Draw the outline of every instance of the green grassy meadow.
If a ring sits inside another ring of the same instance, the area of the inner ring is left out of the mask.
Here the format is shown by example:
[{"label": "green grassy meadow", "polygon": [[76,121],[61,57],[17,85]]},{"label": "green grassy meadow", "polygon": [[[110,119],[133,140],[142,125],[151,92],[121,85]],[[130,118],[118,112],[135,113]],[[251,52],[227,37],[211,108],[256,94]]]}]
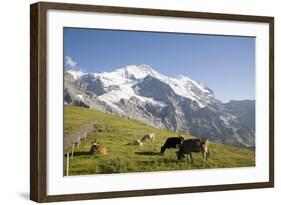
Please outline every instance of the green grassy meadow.
[{"label": "green grassy meadow", "polygon": [[[187,158],[180,161],[176,158],[176,149],[167,149],[164,155],[159,154],[161,146],[163,145],[168,137],[177,136],[179,133],[158,129],[133,120],[123,119],[118,116],[112,115],[89,109],[72,106],[64,106],[64,128],[65,138],[68,134],[77,132],[85,123],[92,123],[99,127],[99,132],[94,131],[88,134],[87,139],[82,139],[79,148],[75,147],[74,156],[70,161],[69,175],[81,175],[98,174],[117,173],[140,172],[157,171],[180,170],[216,168],[246,167],[255,166],[255,152],[248,149],[229,146],[212,142],[209,144],[210,156],[207,162],[203,162],[202,153],[193,153],[194,163],[189,163]],[[90,155],[91,142],[96,140],[107,148],[107,155],[102,156],[96,155]],[[144,135],[149,133],[155,133],[155,140],[152,142],[144,142],[142,147],[138,146],[128,146],[127,144],[137,139],[141,139]],[[71,152],[71,147],[64,148],[64,152]],[[191,136],[184,134],[185,139],[197,136]]]}]

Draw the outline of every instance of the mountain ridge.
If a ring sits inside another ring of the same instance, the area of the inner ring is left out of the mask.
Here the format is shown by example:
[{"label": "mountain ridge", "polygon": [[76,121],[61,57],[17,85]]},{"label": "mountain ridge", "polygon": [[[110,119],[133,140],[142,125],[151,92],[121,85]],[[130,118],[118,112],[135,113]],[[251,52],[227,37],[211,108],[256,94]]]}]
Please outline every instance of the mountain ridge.
[{"label": "mountain ridge", "polygon": [[255,108],[255,103],[250,101],[246,106],[241,102],[242,109],[240,108],[239,101],[234,101],[237,103],[223,103],[215,97],[214,92],[204,84],[195,81],[186,76],[169,77],[158,72],[147,65],[143,64],[141,65],[132,65],[120,68],[112,72],[94,73],[84,73],[80,71],[66,71],[65,78],[65,86],[64,93],[68,100],[65,104],[74,104],[86,107],[135,119],[153,126],[174,131],[182,131],[200,136],[205,136],[215,141],[230,144],[246,146],[254,146],[255,142],[255,136],[254,117],[245,118],[248,108],[252,116]]}]

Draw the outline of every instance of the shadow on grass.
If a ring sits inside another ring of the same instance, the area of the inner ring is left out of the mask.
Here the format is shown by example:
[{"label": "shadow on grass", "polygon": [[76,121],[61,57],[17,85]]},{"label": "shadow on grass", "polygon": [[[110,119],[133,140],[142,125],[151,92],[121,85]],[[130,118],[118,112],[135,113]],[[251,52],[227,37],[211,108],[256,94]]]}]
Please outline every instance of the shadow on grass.
[{"label": "shadow on grass", "polygon": [[[74,151],[73,156],[87,156],[92,154],[88,151],[77,151],[79,152],[75,152]],[[64,157],[66,157],[66,154],[64,154]],[[70,155],[71,157],[71,152]]]},{"label": "shadow on grass", "polygon": [[136,152],[134,153],[138,155],[153,156],[161,156],[162,154],[158,152],[155,152],[147,151],[145,152]]}]

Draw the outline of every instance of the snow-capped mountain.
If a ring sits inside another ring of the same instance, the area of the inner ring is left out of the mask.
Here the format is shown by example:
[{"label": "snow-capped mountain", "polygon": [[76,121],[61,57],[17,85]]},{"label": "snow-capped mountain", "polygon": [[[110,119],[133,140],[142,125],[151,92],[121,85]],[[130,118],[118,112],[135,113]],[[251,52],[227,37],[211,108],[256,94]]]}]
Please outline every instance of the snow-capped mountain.
[{"label": "snow-capped mountain", "polygon": [[130,99],[131,97],[135,97],[142,101],[149,101],[152,103],[164,104],[162,102],[158,102],[153,100],[153,98],[145,98],[141,96],[137,95],[133,88],[137,84],[141,82],[145,77],[150,76],[160,80],[168,84],[172,88],[174,92],[180,96],[188,98],[197,102],[200,107],[204,107],[215,100],[215,98],[212,91],[204,85],[196,82],[189,78],[184,76],[180,76],[176,78],[169,77],[161,74],[154,70],[148,65],[132,65],[119,69],[113,72],[95,73],[86,74],[80,71],[76,71],[72,70],[68,71],[74,78],[76,80],[83,81],[81,82],[87,81],[89,87],[95,86],[97,80],[102,85],[105,91],[103,95],[99,95],[99,99],[111,104],[117,103],[122,99]]},{"label": "snow-capped mountain", "polygon": [[65,76],[65,84],[64,95],[66,104],[74,104],[120,115],[138,120],[156,127],[177,131],[189,132],[194,135],[205,136],[220,142],[248,146],[254,146],[255,138],[254,128],[244,128],[243,123],[240,123],[235,111],[231,109],[236,106],[227,106],[214,97],[214,92],[205,85],[195,81],[185,76],[171,77],[161,74],[147,65],[131,65],[116,70],[112,72],[94,73],[84,73],[80,71],[70,70],[66,71]]},{"label": "snow-capped mountain", "polygon": [[80,77],[86,74],[87,73],[85,73],[80,70],[79,71],[75,70],[69,70],[66,72],[70,73],[75,80],[79,79]]}]

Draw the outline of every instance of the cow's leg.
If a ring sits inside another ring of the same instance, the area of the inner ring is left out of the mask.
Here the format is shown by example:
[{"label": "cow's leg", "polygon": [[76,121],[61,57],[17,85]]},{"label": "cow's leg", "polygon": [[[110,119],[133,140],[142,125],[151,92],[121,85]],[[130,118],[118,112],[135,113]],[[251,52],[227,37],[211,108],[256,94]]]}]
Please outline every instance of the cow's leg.
[{"label": "cow's leg", "polygon": [[193,163],[192,153],[190,152],[191,153],[187,153],[189,162],[192,163]]},{"label": "cow's leg", "polygon": [[206,162],[206,158],[207,158],[206,154],[208,154],[204,151],[202,152],[203,156],[203,161]]},{"label": "cow's leg", "polygon": [[190,155],[191,163],[193,163],[193,159],[192,154],[191,152]]},{"label": "cow's leg", "polygon": [[204,150],[201,151],[202,153],[204,163],[206,160],[206,151]]},{"label": "cow's leg", "polygon": [[208,160],[209,156],[210,152],[209,154],[209,150],[207,150],[206,153],[206,160]]}]

